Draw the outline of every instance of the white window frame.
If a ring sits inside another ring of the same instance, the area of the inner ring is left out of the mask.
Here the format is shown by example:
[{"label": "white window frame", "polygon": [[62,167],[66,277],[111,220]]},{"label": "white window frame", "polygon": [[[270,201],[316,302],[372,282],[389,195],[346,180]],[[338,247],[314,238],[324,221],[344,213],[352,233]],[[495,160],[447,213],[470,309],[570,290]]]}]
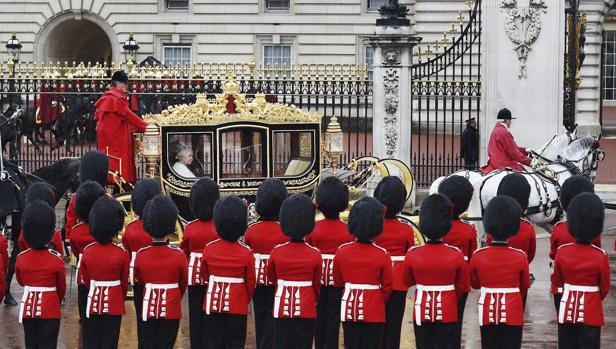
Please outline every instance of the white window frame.
[{"label": "white window frame", "polygon": [[165,56],[165,52],[167,48],[188,48],[189,50],[189,58],[188,62],[182,62],[180,65],[182,68],[186,63],[190,65],[193,61],[193,48],[191,44],[187,43],[164,43],[162,49],[162,63],[169,68],[175,68],[176,64],[171,65],[167,65],[166,62]]},{"label": "white window frame", "polygon": [[167,7],[167,4],[168,0],[161,0],[161,1],[160,5],[163,12],[189,12],[192,4],[191,5],[191,1],[189,0],[188,1],[187,7],[183,8],[171,8]]},{"label": "white window frame", "polygon": [[[298,51],[297,38],[294,36],[265,35],[257,35],[254,42],[255,42],[254,50],[255,60],[265,68],[266,66],[264,63],[265,59],[264,54],[266,44],[267,45],[282,45],[291,46],[291,64],[298,64]],[[291,68],[288,65],[287,68]]]},{"label": "white window frame", "polygon": [[372,59],[372,64],[368,66],[369,71],[368,74],[368,78],[369,80],[373,80],[374,66],[374,53],[375,49],[373,46],[367,45],[363,45],[363,49],[362,54],[363,52],[362,60],[361,64],[363,69],[364,64],[365,65],[369,63],[367,62],[368,56],[368,48],[372,49],[372,56],[371,61]]},{"label": "white window frame", "polygon": [[[378,13],[380,6],[379,7],[374,9],[369,7],[371,6],[370,5],[372,0],[365,0],[362,5],[363,9],[366,13]],[[384,3],[385,5],[389,2],[387,0],[383,0],[385,1]]]},{"label": "white window frame", "polygon": [[275,13],[279,12],[286,13],[290,12],[293,5],[293,1],[292,0],[288,0],[289,5],[288,8],[269,8],[268,9],[267,4],[269,0],[262,0],[263,13],[264,12],[270,12]]},{"label": "white window frame", "polygon": [[[602,83],[601,98],[605,103],[604,105],[612,106],[616,106],[616,27],[611,27],[605,28],[604,33],[602,39],[605,46],[602,59],[601,73]],[[613,37],[609,42],[612,44],[613,48],[610,52],[607,51],[607,44],[606,37],[608,32],[612,33]],[[606,57],[609,53],[612,56],[612,63],[608,66]],[[607,69],[609,66],[612,70],[612,75],[610,76],[607,75]],[[612,98],[607,98],[607,90],[611,90],[612,94]],[[612,86],[608,87],[607,82],[609,77],[612,81]]]}]

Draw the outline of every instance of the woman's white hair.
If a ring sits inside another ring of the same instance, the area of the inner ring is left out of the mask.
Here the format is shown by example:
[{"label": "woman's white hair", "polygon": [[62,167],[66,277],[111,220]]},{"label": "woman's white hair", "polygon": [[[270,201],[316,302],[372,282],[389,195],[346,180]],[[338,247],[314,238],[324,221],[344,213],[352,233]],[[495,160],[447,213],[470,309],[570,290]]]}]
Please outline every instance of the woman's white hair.
[{"label": "woman's white hair", "polygon": [[191,153],[193,153],[193,149],[189,146],[185,145],[180,145],[176,157],[178,160],[185,156],[187,156]]}]

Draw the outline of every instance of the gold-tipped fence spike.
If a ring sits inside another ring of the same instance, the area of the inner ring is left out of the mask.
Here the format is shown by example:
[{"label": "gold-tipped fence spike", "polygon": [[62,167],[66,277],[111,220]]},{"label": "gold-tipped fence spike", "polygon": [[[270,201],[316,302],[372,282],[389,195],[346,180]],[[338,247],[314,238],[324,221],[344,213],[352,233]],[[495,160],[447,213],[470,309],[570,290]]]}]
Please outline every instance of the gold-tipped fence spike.
[{"label": "gold-tipped fence spike", "polygon": [[473,9],[474,1],[472,0],[466,0],[466,4],[469,11],[471,11]]},{"label": "gold-tipped fence spike", "polygon": [[459,22],[459,23],[461,27],[464,23],[465,18],[462,12],[463,11],[459,11],[459,16],[457,18]]}]

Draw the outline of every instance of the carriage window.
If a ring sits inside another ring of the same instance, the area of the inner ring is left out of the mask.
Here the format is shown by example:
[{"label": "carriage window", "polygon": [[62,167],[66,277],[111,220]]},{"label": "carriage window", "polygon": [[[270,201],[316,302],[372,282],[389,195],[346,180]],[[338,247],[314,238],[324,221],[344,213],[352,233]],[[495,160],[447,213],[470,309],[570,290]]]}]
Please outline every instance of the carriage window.
[{"label": "carriage window", "polygon": [[168,140],[168,148],[167,150],[169,165],[173,173],[178,176],[186,179],[208,176],[212,176],[212,134],[170,134]]},{"label": "carriage window", "polygon": [[314,155],[313,151],[312,136],[312,132],[304,132],[293,131],[289,132],[275,132],[273,137],[274,173],[275,177],[292,177],[302,175],[308,171],[312,166]]},{"label": "carriage window", "polygon": [[265,137],[265,131],[247,128],[242,129],[235,129],[221,132],[222,164],[222,178],[266,177],[264,149]]}]

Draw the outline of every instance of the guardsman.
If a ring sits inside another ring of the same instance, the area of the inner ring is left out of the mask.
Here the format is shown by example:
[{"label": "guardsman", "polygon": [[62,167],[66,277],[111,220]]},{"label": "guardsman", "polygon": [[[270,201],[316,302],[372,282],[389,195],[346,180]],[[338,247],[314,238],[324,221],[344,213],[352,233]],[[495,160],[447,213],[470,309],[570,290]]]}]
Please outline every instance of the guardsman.
[{"label": "guardsman", "polygon": [[311,349],[314,337],[315,321],[317,314],[316,306],[321,286],[321,275],[322,261],[320,252],[314,247],[307,244],[304,239],[314,228],[315,207],[311,199],[304,194],[295,194],[284,201],[280,210],[280,224],[284,234],[290,237],[290,241],[273,248],[267,268],[268,279],[276,285],[276,289],[273,312],[275,329],[275,348],[286,348]]},{"label": "guardsman", "polygon": [[324,179],[317,188],[315,198],[317,207],[326,218],[316,223],[314,230],[306,238],[306,242],[320,250],[323,264],[322,263],[321,289],[317,305],[317,315],[315,337],[315,349],[337,349],[339,345],[340,311],[341,289],[334,286],[333,273],[333,258],[339,246],[356,240],[348,231],[347,225],[339,218],[339,214],[347,209],[349,201],[349,195],[348,186],[343,183],[335,176],[331,176]]},{"label": "guardsman", "polygon": [[55,229],[55,214],[53,208],[41,201],[34,201],[25,208],[22,219],[22,226],[25,238],[31,248],[19,254],[16,263],[16,276],[18,283],[24,287],[24,292],[20,303],[19,322],[23,324],[26,348],[49,349],[57,347],[57,340],[60,326],[61,312],[60,305],[64,297],[66,288],[66,279],[64,261],[56,251],[47,248]]},{"label": "guardsman", "polygon": [[[536,249],[536,234],[533,223],[528,220],[524,215],[528,206],[531,187],[524,175],[517,173],[512,173],[504,176],[498,187],[497,192],[497,196],[509,196],[517,201],[521,208],[522,216],[520,220],[520,224],[519,231],[507,241],[509,246],[521,250],[526,254],[529,264],[534,260]],[[492,241],[491,236],[488,236],[487,240],[489,245]]]},{"label": "guardsman", "polygon": [[220,196],[218,184],[208,177],[197,180],[192,186],[189,199],[191,210],[196,219],[188,224],[185,229],[179,247],[184,251],[189,261],[188,268],[188,286],[190,338],[192,348],[203,348],[205,343],[203,334],[204,324],[203,303],[207,286],[205,280],[201,280],[201,264],[203,249],[209,243],[219,238],[213,220],[213,209]]},{"label": "guardsman", "polygon": [[[29,185],[26,195],[26,206],[30,203],[36,200],[40,200],[46,203],[51,207],[55,206],[54,194],[51,190],[49,184],[39,182]],[[56,229],[50,242],[49,248],[59,253],[64,258],[64,250],[61,233]],[[31,248],[21,233],[18,239],[18,245],[21,252]]]},{"label": "guardsman", "polygon": [[[580,175],[576,175],[565,180],[561,188],[560,195],[560,201],[562,208],[566,211],[572,199],[579,194],[585,192],[594,193],[594,185],[585,177]],[[565,213],[565,217],[560,221],[554,225],[550,238],[550,250],[549,255],[550,259],[554,260],[559,247],[565,244],[574,243],[576,240],[569,230]],[[594,245],[601,248],[601,237],[599,236],[592,241],[593,246]],[[559,305],[557,302],[556,306],[558,310]]]},{"label": "guardsman", "polygon": [[385,206],[385,216],[383,233],[373,240],[375,244],[386,249],[392,259],[393,271],[393,290],[387,304],[383,341],[383,349],[398,349],[400,345],[401,330],[406,302],[406,296],[408,289],[402,280],[404,260],[407,251],[414,246],[414,233],[413,228],[397,219],[397,215],[403,210],[407,195],[406,189],[400,178],[393,176],[387,176],[382,179],[375,189],[374,197]]},{"label": "guardsman", "polygon": [[104,196],[96,201],[91,210],[89,217],[90,230],[96,241],[85,248],[83,254],[80,265],[80,273],[88,290],[86,309],[86,318],[88,334],[84,339],[84,348],[117,348],[122,317],[125,313],[125,299],[128,289],[129,267],[130,259],[128,254],[124,248],[114,244],[114,240],[123,227],[125,216],[125,210],[117,200]]},{"label": "guardsman", "polygon": [[383,225],[384,207],[375,198],[364,197],[354,204],[349,216],[349,231],[358,241],[345,244],[338,249],[334,258],[334,280],[335,286],[344,288],[341,304],[340,314],[343,325],[345,349],[376,349],[381,347],[381,339],[386,316],[385,307],[391,293],[393,280],[392,274],[391,259],[386,250],[373,243],[374,239],[382,233]]},{"label": "guardsman", "polygon": [[409,287],[416,286],[414,310],[414,330],[417,349],[446,349],[451,347],[456,338],[455,334],[458,317],[458,301],[470,291],[470,284],[467,264],[460,250],[443,242],[442,237],[449,232],[452,227],[452,204],[446,196],[439,194],[435,194],[428,197],[422,204],[420,214],[419,229],[428,239],[425,245],[412,247],[405,257],[403,278],[405,285]]},{"label": "guardsman", "polygon": [[610,285],[610,272],[608,254],[597,246],[592,245],[593,240],[600,236],[604,225],[604,206],[600,198],[591,193],[583,193],[576,196],[569,205],[567,212],[569,229],[576,239],[574,243],[566,244],[559,247],[555,260],[553,273],[551,277],[552,285],[552,291],[556,297],[560,298],[560,306],[558,312],[558,343],[560,349],[600,348],[601,326],[605,325],[602,302],[609,293]]},{"label": "guardsman", "polygon": [[524,319],[524,303],[530,283],[528,261],[526,255],[523,251],[509,246],[507,240],[518,232],[520,225],[521,206],[509,196],[496,196],[489,203],[484,213],[484,229],[493,239],[492,245],[478,250],[474,253],[470,263],[470,277],[472,288],[480,289],[479,308],[478,312],[482,346],[483,349],[517,349],[521,348]]},{"label": "guardsman", "polygon": [[169,349],[173,348],[176,340],[180,322],[182,316],[181,301],[187,287],[188,277],[188,266],[186,258],[180,249],[170,246],[168,242],[169,235],[175,232],[178,215],[177,207],[168,196],[158,195],[149,202],[143,212],[144,229],[152,236],[152,245],[141,249],[135,257],[134,270],[134,284],[143,286],[143,303],[141,316],[144,321],[140,347],[148,349],[152,348]]},{"label": "guardsman", "polygon": [[504,108],[499,111],[497,118],[500,122],[497,123],[490,136],[487,150],[489,159],[487,165],[481,168],[481,172],[485,174],[489,173],[495,170],[509,168],[518,171],[525,171],[523,165],[530,166],[532,161],[526,154],[527,149],[517,145],[510,131],[513,118],[510,109]]},{"label": "guardsman", "polygon": [[245,348],[248,306],[254,292],[256,283],[254,257],[249,247],[238,241],[247,229],[247,207],[245,201],[233,196],[228,196],[219,200],[214,207],[214,223],[220,238],[210,243],[204,248],[201,269],[201,277],[206,280],[208,286],[204,302],[205,322],[204,330],[206,343],[205,348],[210,349],[224,348],[229,349]]},{"label": "guardsman", "polygon": [[[142,217],[144,208],[149,201],[161,192],[160,183],[153,179],[142,179],[136,184],[131,196],[131,207],[137,218],[129,223],[126,227],[121,239],[122,245],[130,255],[131,261],[129,269],[129,282],[134,283],[134,268],[135,256],[139,250],[152,244],[152,237],[144,230]],[[133,301],[136,313],[137,329],[137,337],[141,338],[143,330],[143,320],[141,316],[142,312],[143,289],[142,285],[133,285]],[[138,342],[144,344],[143,339]]]},{"label": "guardsman", "polygon": [[251,248],[254,253],[257,283],[253,298],[255,319],[256,344],[258,349],[268,349],[273,347],[273,307],[275,286],[267,279],[266,270],[271,250],[276,246],[289,241],[289,237],[284,235],[277,220],[282,203],[288,196],[284,183],[278,179],[267,179],[260,186],[257,192],[255,205],[256,211],[260,219],[258,223],[252,225],[248,228],[244,237],[244,242]]}]

